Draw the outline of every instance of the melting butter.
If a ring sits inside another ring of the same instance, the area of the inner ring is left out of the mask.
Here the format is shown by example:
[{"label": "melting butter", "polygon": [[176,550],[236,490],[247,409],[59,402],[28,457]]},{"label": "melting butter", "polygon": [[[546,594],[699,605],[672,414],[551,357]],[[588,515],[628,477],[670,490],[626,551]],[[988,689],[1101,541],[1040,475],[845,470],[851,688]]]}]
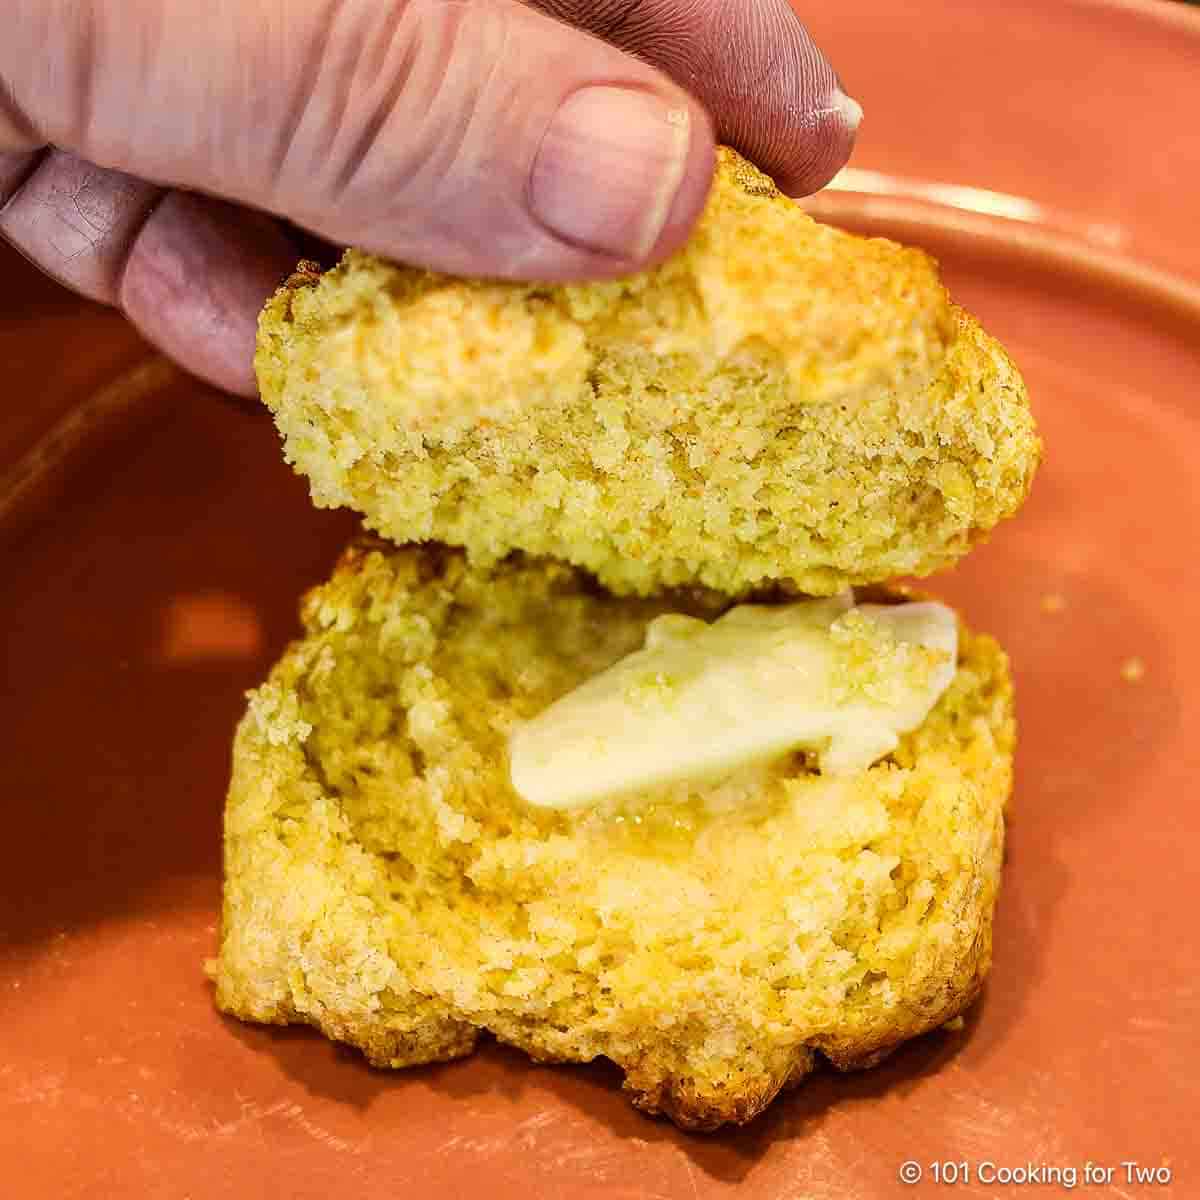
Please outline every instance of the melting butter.
[{"label": "melting butter", "polygon": [[533,805],[566,809],[682,783],[721,779],[742,768],[768,762],[801,748],[816,755],[822,773],[841,774],[863,769],[895,749],[901,735],[919,726],[955,675],[958,627],[953,612],[938,603],[857,604],[848,591],[840,596],[778,605],[737,605],[712,623],[679,614],[665,614],[648,623],[643,647],[574,689],[514,731],[509,745],[512,783],[518,794]]}]

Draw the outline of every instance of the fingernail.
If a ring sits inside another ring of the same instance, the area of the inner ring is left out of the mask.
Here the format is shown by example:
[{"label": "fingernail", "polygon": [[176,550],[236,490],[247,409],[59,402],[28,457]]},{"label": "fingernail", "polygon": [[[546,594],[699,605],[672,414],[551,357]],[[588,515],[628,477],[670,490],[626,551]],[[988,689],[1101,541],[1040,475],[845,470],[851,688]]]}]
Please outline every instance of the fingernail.
[{"label": "fingernail", "polygon": [[834,93],[831,105],[841,116],[846,127],[852,132],[856,132],[861,124],[864,115],[862,106],[854,99],[838,88]]},{"label": "fingernail", "polygon": [[574,92],[559,108],[544,137],[531,170],[530,197],[535,216],[557,236],[589,249],[632,260],[645,258],[659,238],[684,175],[690,147],[690,117],[684,104],[673,105],[649,92],[610,86],[590,86]]}]

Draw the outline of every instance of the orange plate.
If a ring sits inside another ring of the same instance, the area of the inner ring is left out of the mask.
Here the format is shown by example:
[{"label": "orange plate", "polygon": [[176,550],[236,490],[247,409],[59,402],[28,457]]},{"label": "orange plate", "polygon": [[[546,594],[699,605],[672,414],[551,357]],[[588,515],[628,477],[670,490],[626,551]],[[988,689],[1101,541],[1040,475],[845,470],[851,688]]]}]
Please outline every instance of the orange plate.
[{"label": "orange plate", "polygon": [[[5,812],[0,891],[0,1194],[16,1198],[225,1196],[632,1197],[883,1197],[934,1194],[933,1162],[1074,1168],[1114,1167],[1109,1195],[1200,1195],[1196,1126],[1200,975],[1195,910],[1198,885],[1200,498],[1200,139],[1195,132],[1200,64],[1200,17],[1188,9],[1138,3],[813,3],[814,28],[868,113],[853,171],[813,206],[829,218],[923,243],[939,254],[958,297],[1010,346],[1027,375],[1049,452],[1026,512],[936,586],[1002,639],[1015,660],[1023,735],[992,982],[961,1032],[929,1035],[867,1074],[819,1076],[740,1133],[691,1138],[628,1108],[611,1067],[545,1068],[493,1047],[462,1063],[398,1074],[378,1072],[309,1032],[251,1029],[215,1014],[201,964],[212,953],[219,892],[219,825],[231,737],[243,696],[294,633],[296,596],[326,573],[353,520],[311,510],[265,418],[150,364],[119,319],[68,299],[5,257],[0,342],[9,383],[0,415],[2,730]],[[1174,1183],[1151,1190],[1125,1179],[1123,1160],[1172,1171]],[[926,1173],[915,1189],[896,1182],[906,1159]],[[957,1186],[954,1195],[1009,1194],[988,1182]]]}]

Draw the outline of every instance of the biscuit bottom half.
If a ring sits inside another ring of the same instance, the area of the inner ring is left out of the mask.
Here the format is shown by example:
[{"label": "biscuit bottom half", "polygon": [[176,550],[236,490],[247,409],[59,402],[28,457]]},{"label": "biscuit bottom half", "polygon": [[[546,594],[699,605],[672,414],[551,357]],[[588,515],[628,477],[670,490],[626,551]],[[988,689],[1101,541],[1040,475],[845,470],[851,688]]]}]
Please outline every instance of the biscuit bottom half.
[{"label": "biscuit bottom half", "polygon": [[667,610],[713,619],[730,602],[696,590],[652,599],[614,598],[570,565],[513,557],[485,570],[444,548],[390,548],[364,542],[348,551],[331,580],[305,597],[304,632],[254,693],[237,733],[225,827],[225,889],[215,997],[221,1010],[249,1021],[312,1024],[329,1037],[359,1047],[374,1065],[400,1067],[465,1056],[483,1030],[543,1061],[613,1060],[636,1106],[697,1130],[748,1120],[824,1058],[842,1069],[872,1065],[899,1043],[956,1017],[975,998],[988,967],[1014,736],[1007,658],[991,638],[962,632],[957,676],[925,722],[886,759],[855,776],[822,777],[802,754],[722,781],[570,812],[530,808],[510,788],[506,746],[511,728],[639,645],[648,619]]}]

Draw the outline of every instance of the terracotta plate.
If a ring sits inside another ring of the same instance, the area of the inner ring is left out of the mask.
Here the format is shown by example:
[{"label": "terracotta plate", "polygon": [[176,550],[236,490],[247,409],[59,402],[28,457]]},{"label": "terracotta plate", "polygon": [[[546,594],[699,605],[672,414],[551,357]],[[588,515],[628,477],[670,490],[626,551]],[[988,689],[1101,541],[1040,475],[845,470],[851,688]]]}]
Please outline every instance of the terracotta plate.
[{"label": "terracotta plate", "polygon": [[[938,1193],[934,1163],[958,1164],[957,1195],[1008,1194],[988,1171],[1037,1168],[1032,1193],[1061,1191],[1044,1169],[1071,1169],[1098,1194],[1200,1196],[1196,1130],[1200,972],[1197,927],[1200,749],[1200,555],[1200,136],[1200,16],[1187,9],[1138,3],[812,3],[812,25],[869,113],[853,170],[813,205],[830,219],[923,243],[940,255],[956,292],[1012,349],[1028,376],[1049,453],[1027,511],[936,586],[1004,640],[1015,661],[1024,736],[991,985],[961,1032],[928,1036],[869,1074],[819,1077],[736,1134],[691,1138],[628,1108],[611,1068],[540,1068],[495,1047],[467,1062],[403,1074],[379,1073],[306,1031],[264,1031],[220,1019],[201,967],[212,951],[219,892],[219,829],[230,737],[243,697],[293,632],[296,596],[325,573],[354,522],[310,508],[263,415],[206,392],[151,359],[116,317],[79,304],[4,257],[0,345],[7,383],[0,413],[0,744],[5,777],[0,901],[0,1195],[15,1197],[606,1197],[881,1197]],[[1129,1181],[1130,1160],[1171,1184]],[[915,1187],[898,1182],[906,1160],[925,1174]]]}]

